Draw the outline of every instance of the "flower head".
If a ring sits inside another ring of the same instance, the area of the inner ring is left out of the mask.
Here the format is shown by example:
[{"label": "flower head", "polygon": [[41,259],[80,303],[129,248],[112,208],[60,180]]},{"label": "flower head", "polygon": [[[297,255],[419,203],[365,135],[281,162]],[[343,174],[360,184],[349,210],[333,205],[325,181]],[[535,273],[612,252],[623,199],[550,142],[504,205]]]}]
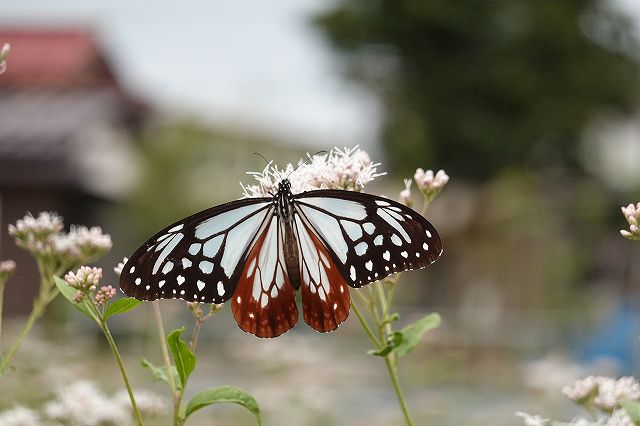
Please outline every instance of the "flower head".
[{"label": "flower head", "polygon": [[15,261],[11,260],[7,260],[3,261],[0,261],[0,285],[2,285],[14,274],[16,267]]},{"label": "flower head", "polygon": [[552,424],[550,419],[543,418],[537,415],[533,415],[523,412],[515,412],[516,416],[523,418],[525,426],[548,426]]},{"label": "flower head", "polygon": [[93,227],[89,228],[82,226],[73,226],[69,233],[58,236],[54,241],[54,246],[56,254],[65,258],[72,264],[77,264],[86,262],[100,257],[108,252],[112,246],[111,237],[107,234],[103,234],[100,227]]},{"label": "flower head", "polygon": [[635,205],[630,203],[628,206],[621,208],[622,212],[626,219],[629,224],[629,230],[621,230],[620,233],[625,237],[631,240],[640,240],[640,202]]},{"label": "flower head", "polygon": [[562,389],[563,393],[573,400],[582,404],[588,401],[592,401],[597,407],[606,412],[611,412],[620,407],[623,401],[640,401],[640,385],[634,378],[629,376],[618,379],[600,376],[590,376],[584,379],[576,381],[572,386],[568,386]]},{"label": "flower head", "polygon": [[317,189],[336,189],[356,191],[362,191],[365,185],[384,173],[377,173],[377,167],[380,163],[373,163],[367,153],[357,147],[344,149],[334,148],[328,153],[324,154],[309,155],[306,161],[300,163],[296,169],[291,163],[282,170],[269,163],[262,172],[249,172],[258,183],[251,185],[242,185],[244,197],[261,197],[274,195],[281,180],[288,178],[291,183],[291,190],[294,194]]},{"label": "flower head", "polygon": [[400,192],[399,197],[399,202],[404,205],[411,208],[413,204],[413,201],[410,188],[412,183],[412,179],[404,179],[405,187],[405,189]]},{"label": "flower head", "polygon": [[106,285],[108,286],[103,286],[99,289],[94,298],[96,305],[104,305],[116,295],[116,289],[110,285]]},{"label": "flower head", "polygon": [[10,50],[10,45],[9,43],[5,43],[0,51],[0,74],[3,74],[6,70],[7,67],[6,60]]},{"label": "flower head", "polygon": [[449,180],[449,176],[442,169],[435,173],[431,170],[425,171],[419,167],[414,174],[414,179],[419,190],[430,200],[434,198],[442,190]]},{"label": "flower head", "polygon": [[81,291],[86,291],[95,289],[102,277],[102,269],[94,267],[82,266],[75,272],[70,272],[65,275],[65,281],[72,287]]},{"label": "flower head", "polygon": [[125,264],[127,263],[128,259],[127,257],[124,257],[122,261],[118,263],[116,267],[114,267],[114,271],[119,277],[121,274]]},{"label": "flower head", "polygon": [[12,408],[0,413],[0,425],[5,426],[38,426],[42,424],[38,413],[22,406],[17,405]]},{"label": "flower head", "polygon": [[41,212],[36,218],[29,213],[21,219],[17,221],[15,225],[9,225],[9,233],[15,240],[17,245],[35,254],[43,254],[48,251],[52,241],[62,230],[64,226],[62,218],[55,213],[51,212]]}]

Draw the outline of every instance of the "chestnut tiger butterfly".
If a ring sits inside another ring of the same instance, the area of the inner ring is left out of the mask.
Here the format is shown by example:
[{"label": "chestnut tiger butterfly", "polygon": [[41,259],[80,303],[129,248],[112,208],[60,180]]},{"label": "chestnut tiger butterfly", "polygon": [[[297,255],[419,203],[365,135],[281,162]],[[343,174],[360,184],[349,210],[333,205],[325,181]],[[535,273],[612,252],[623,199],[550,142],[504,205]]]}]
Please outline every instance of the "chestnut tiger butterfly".
[{"label": "chestnut tiger butterfly", "polygon": [[340,190],[316,190],[293,194],[289,180],[285,178],[279,183],[277,193],[271,197],[247,198],[222,204],[192,215],[167,227],[152,237],[137,250],[124,265],[120,279],[120,286],[126,295],[143,300],[177,298],[193,302],[220,304],[231,299],[233,316],[241,329],[260,337],[276,337],[292,328],[299,318],[294,294],[300,289],[304,322],[319,332],[333,331],[347,318],[350,308],[349,287],[358,288],[398,272],[427,267],[442,254],[442,243],[436,230],[422,215],[395,201],[370,194]]}]

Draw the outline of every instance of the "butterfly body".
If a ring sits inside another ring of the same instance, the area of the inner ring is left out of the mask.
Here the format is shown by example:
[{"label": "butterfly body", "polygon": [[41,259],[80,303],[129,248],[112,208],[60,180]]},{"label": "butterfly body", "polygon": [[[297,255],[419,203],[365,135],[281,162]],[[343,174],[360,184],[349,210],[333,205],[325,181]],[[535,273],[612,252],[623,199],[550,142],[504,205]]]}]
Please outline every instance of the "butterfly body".
[{"label": "butterfly body", "polygon": [[241,328],[259,337],[275,337],[287,331],[296,324],[298,317],[295,294],[300,289],[304,321],[319,332],[332,331],[347,318],[350,307],[349,287],[357,288],[398,272],[425,267],[435,261],[442,252],[442,244],[436,231],[426,219],[416,212],[394,201],[368,194],[338,190],[319,190],[292,194],[290,181],[283,179],[279,184],[277,193],[270,197],[248,198],[220,205],[188,217],[166,228],[151,238],[130,257],[121,274],[120,286],[127,295],[144,300],[163,298],[178,298],[200,303],[222,303],[230,299],[234,317]]}]

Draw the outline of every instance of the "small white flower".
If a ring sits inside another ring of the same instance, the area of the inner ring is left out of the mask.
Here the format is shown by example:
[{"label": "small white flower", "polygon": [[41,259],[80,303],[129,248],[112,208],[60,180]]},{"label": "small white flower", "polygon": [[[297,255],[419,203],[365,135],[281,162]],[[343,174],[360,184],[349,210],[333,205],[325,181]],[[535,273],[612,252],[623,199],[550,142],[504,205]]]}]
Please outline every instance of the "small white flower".
[{"label": "small white flower", "polygon": [[412,207],[413,203],[410,187],[411,187],[412,181],[411,179],[404,179],[405,189],[401,191],[398,198],[400,203],[408,207]]},{"label": "small white flower", "polygon": [[442,169],[435,173],[431,170],[424,171],[422,168],[418,168],[414,175],[414,179],[419,190],[423,192],[427,198],[432,199],[442,190],[449,180],[449,176]]},{"label": "small white flower", "polygon": [[599,381],[598,388],[598,393],[593,402],[599,407],[604,410],[612,410],[619,407],[624,400],[635,401],[640,400],[640,385],[633,377],[627,376],[616,380],[612,378],[604,377],[598,377]]},{"label": "small white flower", "polygon": [[243,190],[243,196],[248,198],[257,197],[273,196],[277,191],[278,185],[282,179],[287,178],[291,181],[291,192],[295,194],[307,191],[321,189],[338,189],[356,191],[361,191],[365,185],[385,173],[377,173],[377,167],[380,163],[372,163],[368,154],[357,146],[350,149],[333,148],[328,154],[317,154],[313,156],[309,156],[306,162],[301,162],[296,169],[291,163],[282,170],[269,163],[262,172],[249,172],[258,183],[246,186],[241,183]]},{"label": "small white flower", "polygon": [[525,412],[516,412],[515,415],[524,419],[524,426],[552,426],[551,420],[537,415],[532,415]]},{"label": "small white flower", "polygon": [[589,376],[583,379],[578,380],[571,386],[566,386],[562,388],[562,392],[568,397],[576,402],[580,402],[593,396],[598,393],[599,378],[593,376]]},{"label": "small white flower", "polygon": [[640,240],[640,202],[635,205],[631,204],[625,207],[621,207],[622,212],[626,219],[629,225],[629,230],[621,230],[620,233],[625,237],[632,240]]},{"label": "small white flower", "polygon": [[70,272],[65,275],[65,281],[72,287],[81,290],[91,289],[96,287],[102,277],[102,269],[94,267],[82,266],[75,272]]},{"label": "small white flower", "polygon": [[3,261],[0,261],[0,286],[4,283],[14,274],[16,267],[15,261],[11,260],[7,260]]},{"label": "small white flower", "polygon": [[17,405],[12,408],[0,413],[0,426],[38,426],[42,425],[38,413],[32,410],[19,405]]},{"label": "small white flower", "polygon": [[61,217],[55,213],[51,212],[42,212],[36,217],[34,217],[30,214],[25,215],[22,219],[18,220],[15,225],[9,225],[9,234],[17,239],[24,239],[31,237],[38,239],[42,239],[62,231],[64,225]]},{"label": "small white flower", "polygon": [[120,261],[115,268],[114,266],[114,271],[119,277],[121,274],[125,264],[127,263],[128,259],[127,257],[124,257],[121,263]]},{"label": "small white flower", "polygon": [[627,414],[624,410],[616,410],[610,418],[606,422],[603,426],[635,426],[635,424],[632,420]]}]

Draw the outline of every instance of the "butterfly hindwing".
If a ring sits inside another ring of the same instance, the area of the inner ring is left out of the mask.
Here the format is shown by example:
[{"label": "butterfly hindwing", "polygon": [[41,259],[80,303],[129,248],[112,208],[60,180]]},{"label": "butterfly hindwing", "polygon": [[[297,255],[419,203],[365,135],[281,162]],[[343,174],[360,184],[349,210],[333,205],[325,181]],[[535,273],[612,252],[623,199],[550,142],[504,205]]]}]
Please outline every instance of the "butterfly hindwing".
[{"label": "butterfly hindwing", "polygon": [[335,330],[348,316],[350,307],[350,297],[347,284],[332,259],[327,249],[318,236],[300,216],[296,216],[295,223],[295,231],[299,253],[299,262],[301,282],[301,290],[304,321],[318,332],[327,332]]},{"label": "butterfly hindwing", "polygon": [[271,198],[253,198],[235,201],[220,205],[193,215],[167,227],[151,238],[131,256],[124,266],[120,278],[120,286],[127,295],[143,300],[154,300],[160,298],[179,298],[189,301],[208,303],[221,303],[232,297],[242,268],[243,262],[256,235],[267,219],[272,216],[274,210]]},{"label": "butterfly hindwing", "polygon": [[360,287],[398,272],[426,267],[437,259],[442,251],[442,243],[436,230],[423,216],[411,209],[392,200],[368,194],[337,190],[320,190],[302,193],[295,196],[296,210],[316,231],[329,250],[333,261],[340,270],[347,283],[352,287]]},{"label": "butterfly hindwing", "polygon": [[241,274],[232,302],[232,312],[240,328],[259,337],[277,337],[290,329],[296,324],[298,317],[298,312],[295,302],[295,292],[289,281],[284,257],[283,240],[284,235],[277,216],[273,215],[269,223],[265,224],[248,256]]}]

